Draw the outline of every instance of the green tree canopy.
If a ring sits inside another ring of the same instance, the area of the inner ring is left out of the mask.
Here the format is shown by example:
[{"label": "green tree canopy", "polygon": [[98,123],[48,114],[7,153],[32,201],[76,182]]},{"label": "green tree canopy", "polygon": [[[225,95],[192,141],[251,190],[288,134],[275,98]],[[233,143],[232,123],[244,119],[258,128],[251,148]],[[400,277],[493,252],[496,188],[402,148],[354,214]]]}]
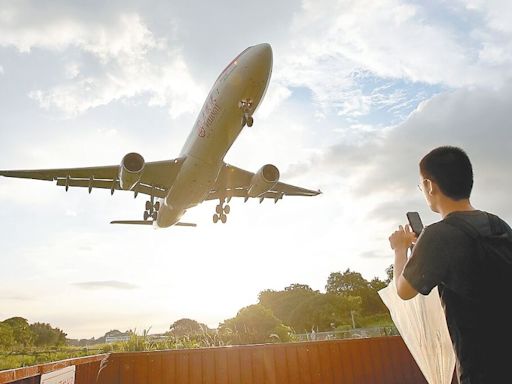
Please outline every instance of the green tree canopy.
[{"label": "green tree canopy", "polygon": [[385,270],[386,272],[387,277],[386,282],[386,284],[389,284],[393,279],[393,275],[394,265],[392,264]]},{"label": "green tree canopy", "polygon": [[327,293],[330,293],[342,296],[359,296],[361,299],[361,309],[363,313],[367,315],[386,312],[387,310],[384,304],[378,295],[378,291],[386,286],[388,284],[376,277],[370,283],[359,273],[348,269],[344,272],[335,272],[330,274],[327,281],[326,288]]},{"label": "green tree canopy", "polygon": [[259,303],[272,311],[286,325],[291,327],[295,332],[299,333],[308,332],[312,329],[323,331],[331,329],[332,325],[337,326],[343,324],[349,324],[350,312],[352,310],[360,311],[361,305],[361,299],[358,297],[336,295],[331,293],[327,294],[323,294],[310,288],[309,286],[301,284],[293,284],[280,291],[269,290],[263,291],[259,294]]},{"label": "green tree canopy", "polygon": [[175,337],[192,336],[203,334],[210,329],[204,324],[200,323],[195,320],[187,318],[183,318],[176,321],[170,326],[169,333]]},{"label": "green tree canopy", "polygon": [[271,310],[260,304],[246,306],[238,312],[236,317],[226,320],[219,325],[219,331],[222,337],[227,338],[231,343],[236,344],[262,343],[274,341],[289,341],[291,330],[287,327],[273,314]]},{"label": "green tree canopy", "polygon": [[315,291],[306,285],[300,284],[291,284],[282,291],[268,290],[262,291],[258,296],[260,304],[267,308],[271,309],[274,315],[283,321],[287,325],[294,327],[291,320],[291,314],[301,303],[314,296],[320,294],[319,291]]},{"label": "green tree canopy", "polygon": [[34,344],[37,346],[45,346],[56,345],[54,346],[64,345],[66,342],[66,335],[63,331],[58,328],[53,328],[50,324],[46,323],[40,323],[36,322],[36,323],[30,325],[30,329],[34,335]]},{"label": "green tree canopy", "polygon": [[350,323],[350,312],[354,310],[359,312],[361,305],[361,297],[343,296],[332,294],[325,294],[317,293],[299,304],[290,314],[290,319],[288,324],[298,333],[310,332],[311,330],[326,331],[341,325]]},{"label": "green tree canopy", "polygon": [[24,347],[28,346],[32,344],[34,338],[34,334],[31,330],[27,320],[21,317],[13,317],[3,321],[3,323],[11,327],[14,337],[15,343]]},{"label": "green tree canopy", "polygon": [[348,269],[344,272],[334,272],[329,275],[325,289],[327,293],[339,294],[340,295],[360,296],[365,293],[368,288],[368,281],[364,279],[360,273],[352,271]]},{"label": "green tree canopy", "polygon": [[0,349],[8,349],[12,347],[15,343],[14,333],[12,327],[6,323],[0,322]]}]

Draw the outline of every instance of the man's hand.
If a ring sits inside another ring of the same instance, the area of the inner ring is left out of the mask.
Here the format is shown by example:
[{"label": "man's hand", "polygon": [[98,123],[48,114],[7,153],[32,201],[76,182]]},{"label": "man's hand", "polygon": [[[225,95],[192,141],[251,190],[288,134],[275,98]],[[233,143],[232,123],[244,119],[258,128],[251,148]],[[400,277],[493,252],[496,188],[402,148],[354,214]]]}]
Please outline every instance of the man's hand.
[{"label": "man's hand", "polygon": [[416,242],[416,234],[411,229],[409,225],[404,226],[399,226],[399,229],[392,234],[389,238],[391,248],[394,250],[395,255],[394,270],[393,270],[396,289],[398,294],[402,299],[407,300],[412,298],[417,295],[418,292],[414,289],[404,277],[403,272],[405,265],[407,262],[407,250],[412,244]]},{"label": "man's hand", "polygon": [[406,225],[405,228],[401,225],[400,225],[398,230],[392,233],[389,239],[390,245],[393,250],[397,251],[408,250],[406,249],[416,242],[416,235],[411,229],[409,225]]}]

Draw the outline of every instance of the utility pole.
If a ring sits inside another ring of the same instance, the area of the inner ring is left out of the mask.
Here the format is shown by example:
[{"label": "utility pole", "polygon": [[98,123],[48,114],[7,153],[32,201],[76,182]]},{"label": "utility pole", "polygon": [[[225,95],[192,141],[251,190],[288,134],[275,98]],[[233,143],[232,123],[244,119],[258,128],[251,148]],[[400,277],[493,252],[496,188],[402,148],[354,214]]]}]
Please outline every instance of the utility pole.
[{"label": "utility pole", "polygon": [[357,328],[356,327],[355,324],[354,315],[355,311],[353,310],[350,311],[351,315],[353,329]]}]

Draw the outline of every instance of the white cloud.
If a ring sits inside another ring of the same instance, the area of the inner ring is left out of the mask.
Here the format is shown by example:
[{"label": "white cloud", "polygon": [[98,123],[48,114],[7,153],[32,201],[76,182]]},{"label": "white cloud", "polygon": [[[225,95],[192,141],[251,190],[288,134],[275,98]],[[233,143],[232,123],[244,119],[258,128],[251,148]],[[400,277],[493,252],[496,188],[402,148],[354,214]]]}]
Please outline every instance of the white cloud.
[{"label": "white cloud", "polygon": [[113,280],[109,280],[105,281],[90,281],[73,283],[71,284],[85,290],[106,289],[132,290],[138,288],[138,286],[134,284],[126,282]]},{"label": "white cloud", "polygon": [[[409,3],[401,0],[369,1],[316,1],[305,0],[301,11],[296,13],[291,32],[292,37],[286,46],[280,47],[284,52],[282,61],[278,63],[282,83],[291,86],[305,86],[313,91],[315,103],[325,113],[332,109],[342,116],[356,117],[366,115],[373,108],[378,106],[379,99],[361,87],[365,82],[364,74],[387,79],[402,79],[408,81],[452,87],[470,86],[497,87],[512,75],[510,39],[509,17],[501,16],[501,9],[506,16],[510,7],[502,2],[488,6],[489,24],[484,33],[479,33],[481,27],[473,21],[466,26],[467,30],[455,27],[455,22],[470,19],[467,9],[440,4],[438,9],[431,10],[434,4]],[[444,11],[454,22],[444,22],[433,15]]]},{"label": "white cloud", "polygon": [[67,209],[65,213],[66,216],[75,217],[79,216],[77,215],[79,214],[75,211],[70,209]]},{"label": "white cloud", "polygon": [[165,40],[156,38],[144,23],[140,16],[134,13],[122,13],[110,20],[93,22],[71,17],[55,17],[36,23],[29,16],[25,17],[21,12],[14,11],[8,22],[0,24],[0,46],[15,46],[19,51],[30,53],[33,48],[41,48],[56,52],[61,52],[75,48],[91,55],[97,60],[100,70],[95,72],[74,61],[65,64],[63,82],[48,89],[39,89],[31,92],[30,97],[37,101],[45,109],[56,108],[70,117],[116,100],[132,98],[138,96],[148,96],[150,105],[168,105],[170,116],[175,118],[182,114],[196,110],[205,90],[194,81],[189,72],[185,60],[178,50],[169,46]]},{"label": "white cloud", "polygon": [[66,65],[65,70],[65,75],[67,79],[74,79],[78,77],[80,73],[80,65],[77,63],[70,63]]},{"label": "white cloud", "polygon": [[3,75],[4,73],[4,69],[2,65],[0,65],[0,75]]},{"label": "white cloud", "polygon": [[264,98],[261,104],[258,108],[258,116],[263,118],[267,118],[291,95],[291,91],[285,86],[276,81],[271,81],[271,82]]},{"label": "white cloud", "polygon": [[466,5],[468,9],[481,13],[484,17],[486,26],[491,29],[509,34],[512,34],[512,25],[510,21],[512,18],[512,3],[506,0],[461,0],[461,3]]},{"label": "white cloud", "polygon": [[[471,90],[463,89],[437,96],[424,103],[402,124],[387,131],[385,135],[357,146],[340,143],[334,146],[322,156],[313,158],[309,167],[310,172],[315,172],[319,169],[344,178],[350,187],[352,199],[373,201],[375,205],[368,218],[386,222],[402,215],[413,206],[424,207],[421,194],[416,189],[418,174],[418,163],[422,156],[435,147],[443,145],[454,145],[464,148],[472,160],[475,172],[475,188],[472,199],[478,207],[500,213],[512,220],[512,212],[510,208],[508,192],[512,187],[512,181],[507,177],[512,159],[510,148],[509,115],[509,101],[512,97],[512,84],[508,83],[499,90],[476,88]],[[304,173],[309,168],[302,165],[299,169]]]}]

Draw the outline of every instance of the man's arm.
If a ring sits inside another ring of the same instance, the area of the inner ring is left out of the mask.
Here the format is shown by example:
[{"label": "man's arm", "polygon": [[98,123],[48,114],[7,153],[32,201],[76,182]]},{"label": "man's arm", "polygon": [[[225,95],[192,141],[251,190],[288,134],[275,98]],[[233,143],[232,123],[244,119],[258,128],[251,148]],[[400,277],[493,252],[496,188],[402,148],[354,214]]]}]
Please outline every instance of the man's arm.
[{"label": "man's arm", "polygon": [[411,230],[410,226],[406,224],[405,228],[402,226],[389,237],[391,247],[395,253],[394,267],[393,271],[395,284],[399,297],[404,300],[408,300],[416,296],[419,292],[403,277],[403,272],[405,265],[407,262],[407,250],[416,239],[416,235]]}]

